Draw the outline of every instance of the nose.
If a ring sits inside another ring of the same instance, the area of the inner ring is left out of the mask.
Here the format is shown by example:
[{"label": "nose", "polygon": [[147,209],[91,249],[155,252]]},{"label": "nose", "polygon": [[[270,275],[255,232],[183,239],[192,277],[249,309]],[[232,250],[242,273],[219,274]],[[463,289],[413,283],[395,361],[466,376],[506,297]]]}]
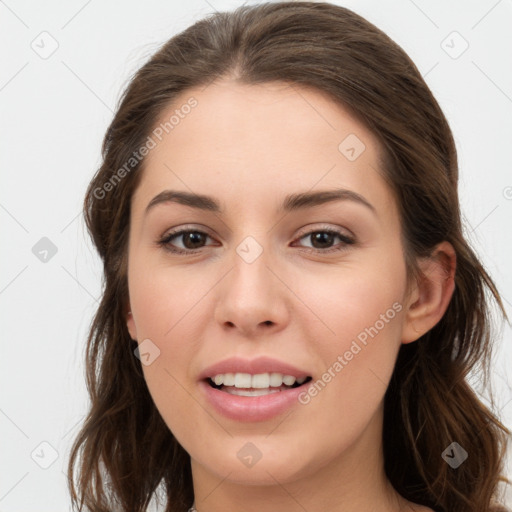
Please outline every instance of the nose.
[{"label": "nose", "polygon": [[237,254],[234,258],[234,265],[216,288],[216,298],[215,321],[227,332],[237,331],[240,336],[251,338],[278,332],[284,328],[288,322],[290,313],[289,300],[290,292],[275,265],[271,263],[265,251],[255,260],[249,263]]}]

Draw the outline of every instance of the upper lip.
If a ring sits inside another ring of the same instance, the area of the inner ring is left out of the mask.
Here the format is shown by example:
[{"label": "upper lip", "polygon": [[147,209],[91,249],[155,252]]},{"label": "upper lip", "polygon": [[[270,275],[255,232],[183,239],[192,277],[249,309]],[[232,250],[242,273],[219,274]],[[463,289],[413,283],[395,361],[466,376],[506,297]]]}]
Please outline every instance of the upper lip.
[{"label": "upper lip", "polygon": [[232,357],[218,362],[204,369],[199,376],[199,380],[210,378],[216,375],[230,373],[247,373],[251,374],[272,373],[280,373],[284,375],[290,375],[298,378],[311,376],[310,374],[287,363],[268,357],[260,357],[253,359],[245,359],[237,357]]}]

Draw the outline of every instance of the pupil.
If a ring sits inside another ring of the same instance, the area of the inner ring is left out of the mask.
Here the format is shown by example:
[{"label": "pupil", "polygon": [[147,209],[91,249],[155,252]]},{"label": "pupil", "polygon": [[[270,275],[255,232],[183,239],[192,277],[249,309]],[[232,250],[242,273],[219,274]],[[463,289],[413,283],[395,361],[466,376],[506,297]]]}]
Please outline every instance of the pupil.
[{"label": "pupil", "polygon": [[313,235],[313,246],[316,247],[316,242],[319,241],[321,245],[323,243],[327,243],[328,246],[332,243],[332,239],[334,235],[332,233],[324,232],[320,232]]},{"label": "pupil", "polygon": [[[196,243],[201,243],[201,238],[204,236],[200,233],[196,232],[192,232],[185,235],[184,236],[184,240],[187,240],[192,239],[192,247],[189,246],[191,245],[187,243],[183,244],[188,248],[193,249],[197,247],[193,244]],[[194,241],[195,238],[195,243]]]}]

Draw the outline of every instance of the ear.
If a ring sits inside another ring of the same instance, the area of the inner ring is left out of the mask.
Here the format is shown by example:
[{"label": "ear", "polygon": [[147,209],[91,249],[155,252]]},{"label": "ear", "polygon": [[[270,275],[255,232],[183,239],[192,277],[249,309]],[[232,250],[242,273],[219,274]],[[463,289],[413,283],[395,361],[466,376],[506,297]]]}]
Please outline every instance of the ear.
[{"label": "ear", "polygon": [[406,344],[415,341],[435,326],[441,319],[447,309],[455,288],[456,253],[452,245],[446,241],[437,245],[429,258],[422,259],[419,263],[421,274],[414,286],[409,298],[402,333],[402,343]]},{"label": "ear", "polygon": [[137,340],[137,332],[135,323],[129,302],[128,302],[125,308],[125,316],[127,328],[131,338],[135,341]]}]

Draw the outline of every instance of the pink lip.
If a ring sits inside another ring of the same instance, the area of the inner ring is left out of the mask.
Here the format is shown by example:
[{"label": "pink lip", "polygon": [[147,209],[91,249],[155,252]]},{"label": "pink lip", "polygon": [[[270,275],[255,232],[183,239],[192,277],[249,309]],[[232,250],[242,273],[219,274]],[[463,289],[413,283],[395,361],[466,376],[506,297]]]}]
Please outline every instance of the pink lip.
[{"label": "pink lip", "polygon": [[253,397],[232,395],[224,391],[211,387],[207,381],[203,380],[199,384],[202,392],[204,393],[207,400],[214,408],[219,413],[231,420],[242,422],[252,422],[268,420],[282,413],[293,405],[300,406],[299,399],[299,394],[305,391],[311,382],[298,387],[266,395]]},{"label": "pink lip", "polygon": [[264,357],[260,357],[252,360],[237,358],[230,358],[219,362],[207,368],[199,374],[200,388],[206,399],[214,408],[220,414],[235,421],[248,422],[263,421],[271,419],[294,405],[299,406],[298,396],[308,387],[310,383],[297,387],[261,396],[252,397],[233,395],[215,388],[208,383],[208,378],[218,374],[231,373],[248,373],[252,374],[265,373],[280,373],[284,375],[291,375],[297,378],[310,376],[312,375],[293,366],[275,359]]},{"label": "pink lip", "polygon": [[199,380],[203,380],[214,376],[218,374],[233,373],[247,373],[251,374],[270,373],[280,373],[284,375],[290,375],[297,378],[311,376],[308,372],[301,370],[291,365],[269,357],[262,356],[255,359],[249,360],[235,357],[223,360],[208,367],[200,373]]}]

